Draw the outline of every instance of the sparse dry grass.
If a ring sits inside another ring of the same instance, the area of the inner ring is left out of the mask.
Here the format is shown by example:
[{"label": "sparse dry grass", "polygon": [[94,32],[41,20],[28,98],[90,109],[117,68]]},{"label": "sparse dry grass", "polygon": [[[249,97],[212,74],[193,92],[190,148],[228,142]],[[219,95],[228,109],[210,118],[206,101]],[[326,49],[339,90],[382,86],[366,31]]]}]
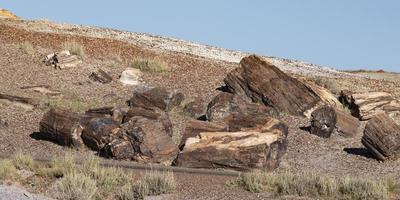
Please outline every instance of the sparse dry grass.
[{"label": "sparse dry grass", "polygon": [[19,47],[22,51],[22,52],[26,54],[31,55],[35,53],[35,50],[32,44],[33,43],[31,43],[27,41],[24,42],[19,45]]},{"label": "sparse dry grass", "polygon": [[142,58],[138,59],[134,59],[130,61],[129,65],[130,67],[139,69],[142,71],[152,73],[165,73],[170,71],[171,70],[167,63],[158,59],[145,58]]},{"label": "sparse dry grass", "polygon": [[68,50],[72,55],[76,55],[80,57],[84,57],[85,55],[85,50],[83,45],[78,43],[74,41],[70,41],[68,42],[64,42],[61,47],[63,51],[64,50]]},{"label": "sparse dry grass", "polygon": [[342,89],[341,87],[336,80],[327,78],[328,77],[316,77],[312,79],[316,84],[329,90],[331,93],[336,94],[340,94],[340,93]]},{"label": "sparse dry grass", "polygon": [[13,163],[16,168],[20,170],[22,169],[33,170],[34,166],[34,162],[32,157],[29,155],[25,154],[20,151],[19,151],[14,155],[13,159]]},{"label": "sparse dry grass", "polygon": [[98,189],[96,185],[96,181],[94,180],[90,177],[84,174],[76,172],[75,170],[64,175],[62,179],[56,184],[54,195],[57,199],[70,200],[90,200],[95,199],[96,191],[97,193]]},{"label": "sparse dry grass", "polygon": [[391,194],[397,191],[399,186],[397,182],[392,180],[376,181],[348,178],[334,178],[320,174],[312,173],[296,174],[287,172],[282,174],[275,174],[257,171],[245,174],[237,179],[235,183],[236,184],[251,192],[257,193],[266,191],[273,192],[278,195],[293,195],[328,199],[358,200],[365,199],[384,200],[389,198]]},{"label": "sparse dry grass", "polygon": [[176,182],[174,176],[172,172],[164,172],[150,171],[145,173],[143,177],[135,183],[126,185],[119,190],[118,195],[118,199],[123,200],[143,199],[145,196],[152,195],[156,195],[165,194],[172,191],[176,188]]},{"label": "sparse dry grass", "polygon": [[0,183],[3,181],[7,180],[12,181],[16,180],[18,176],[16,167],[14,165],[12,160],[4,159],[6,160],[0,160]]}]

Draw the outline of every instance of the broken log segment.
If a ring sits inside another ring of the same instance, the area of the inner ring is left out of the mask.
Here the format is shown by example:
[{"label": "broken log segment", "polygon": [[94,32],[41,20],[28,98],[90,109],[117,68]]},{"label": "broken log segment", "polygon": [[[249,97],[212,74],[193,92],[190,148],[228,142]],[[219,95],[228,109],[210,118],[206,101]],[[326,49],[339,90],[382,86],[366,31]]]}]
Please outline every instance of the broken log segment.
[{"label": "broken log segment", "polygon": [[400,114],[400,102],[397,100],[390,94],[386,92],[380,92],[358,93],[354,93],[350,91],[344,90],[346,91],[342,91],[339,99],[343,104],[349,108],[353,116],[357,117],[361,120],[367,120],[371,119],[374,115],[382,113],[386,113],[390,115]]},{"label": "broken log segment", "polygon": [[393,160],[397,159],[400,155],[400,125],[396,124],[394,120],[386,114],[382,113],[374,116],[368,121],[366,126],[364,130],[364,134],[362,138],[362,143],[378,160],[383,161],[389,159],[393,159]]},{"label": "broken log segment", "polygon": [[112,78],[108,73],[101,69],[97,69],[99,70],[97,72],[93,72],[89,75],[89,79],[93,80],[94,81],[99,82],[103,84],[106,84],[111,82],[112,80]]},{"label": "broken log segment", "polygon": [[256,55],[252,55],[242,59],[240,63],[240,67],[228,73],[228,74],[224,80],[225,84],[224,90],[238,95],[245,100],[251,102],[261,103],[274,108],[281,112],[299,116],[305,116],[305,113],[314,108],[322,101],[317,95],[298,80],[287,75],[271,63]]},{"label": "broken log segment", "polygon": [[216,123],[198,120],[189,120],[191,121],[187,122],[185,130],[182,136],[179,146],[181,150],[184,147],[186,140],[191,137],[196,137],[202,132],[217,132],[228,131],[225,129],[227,129],[226,125],[221,123]]},{"label": "broken log segment", "polygon": [[358,132],[359,126],[360,128],[360,123],[358,119],[336,108],[329,106],[325,105],[325,106],[320,107],[314,111],[311,115],[311,133],[320,137],[329,138],[335,130],[341,135],[345,137],[354,137]]},{"label": "broken log segment", "polygon": [[41,133],[45,135],[46,139],[52,140],[62,145],[76,147],[82,147],[83,143],[81,136],[83,130],[83,126],[81,124],[81,120],[83,116],[81,114],[60,110],[52,109],[45,114],[40,122],[40,127],[39,129]]},{"label": "broken log segment", "polygon": [[109,143],[113,141],[120,129],[119,124],[116,122],[111,118],[104,117],[102,118],[93,118],[91,119],[84,125],[85,127],[81,135],[83,141],[87,146],[96,151],[100,151],[101,150]]},{"label": "broken log segment", "polygon": [[57,96],[63,94],[59,91],[56,91],[50,90],[50,86],[48,85],[37,85],[33,86],[24,86],[19,88],[22,89],[28,89],[33,91],[36,92],[46,95],[51,96]]},{"label": "broken log segment", "polygon": [[287,128],[280,129],[284,124],[278,120],[271,118],[263,127],[252,130],[233,132],[202,132],[196,137],[191,137],[187,139],[183,151],[179,154],[175,164],[179,166],[195,168],[225,168],[243,171],[247,171],[256,168],[267,170],[272,170],[278,167],[281,157],[285,154],[287,146]]}]

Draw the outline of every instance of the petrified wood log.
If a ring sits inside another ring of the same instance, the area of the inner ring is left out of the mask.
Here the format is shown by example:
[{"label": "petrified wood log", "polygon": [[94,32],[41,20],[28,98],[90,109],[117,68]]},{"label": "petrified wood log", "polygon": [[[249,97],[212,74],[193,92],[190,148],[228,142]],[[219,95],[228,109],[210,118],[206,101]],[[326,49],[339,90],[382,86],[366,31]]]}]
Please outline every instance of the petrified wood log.
[{"label": "petrified wood log", "polygon": [[333,94],[325,88],[318,85],[310,81],[308,81],[304,79],[300,79],[300,80],[307,88],[315,93],[325,104],[340,110],[343,110],[343,106]]},{"label": "petrified wood log", "polygon": [[83,143],[81,137],[82,132],[83,128],[81,124],[81,120],[83,116],[79,114],[61,110],[52,109],[46,113],[43,117],[40,123],[40,132],[46,135],[47,139],[53,140],[62,145],[77,147],[81,147]]},{"label": "petrified wood log", "polygon": [[366,120],[371,119],[373,115],[381,113],[386,113],[390,115],[390,116],[395,115],[400,113],[400,105],[399,101],[394,98],[391,94],[384,92],[357,93],[353,93],[349,91],[342,91],[339,100],[351,110],[353,116],[357,117],[361,120]]},{"label": "petrified wood log", "polygon": [[318,136],[322,137],[329,138],[334,131],[335,130],[341,135],[345,137],[352,137],[356,135],[358,131],[360,124],[358,119],[336,108],[329,106],[322,106],[314,111],[311,115],[311,133]]},{"label": "petrified wood log", "polygon": [[153,87],[141,86],[143,87],[138,87],[134,90],[132,98],[127,102],[130,107],[143,107],[147,108],[151,107],[155,107],[159,108],[164,111],[169,111],[180,104],[184,100],[184,95],[176,90],[168,90],[164,88],[157,87]]},{"label": "petrified wood log", "polygon": [[119,107],[102,107],[100,108],[95,108],[87,110],[85,113],[87,116],[98,117],[112,117],[112,119],[120,124],[121,124],[124,118],[127,114],[127,112],[123,109]]},{"label": "petrified wood log", "polygon": [[202,132],[196,137],[192,137],[187,139],[184,149],[179,155],[175,163],[177,166],[181,166],[195,168],[226,168],[245,171],[255,168],[260,168],[268,170],[273,170],[278,166],[281,158],[286,151],[287,143],[287,127],[278,120],[271,118],[271,120],[262,127],[253,130],[234,132]]},{"label": "petrified wood log", "polygon": [[307,111],[313,108],[322,101],[314,92],[309,89],[302,83],[296,79],[287,75],[275,66],[260,57],[252,55],[242,59],[239,67],[229,73],[224,80],[226,85],[224,90],[238,95],[245,100],[264,104],[276,108],[278,111],[300,116],[304,116]]},{"label": "petrified wood log", "polygon": [[227,126],[224,124],[220,123],[216,123],[198,120],[189,120],[191,121],[187,122],[185,130],[182,136],[181,141],[179,145],[180,149],[182,149],[187,139],[191,137],[196,137],[202,132],[218,132],[227,131]]},{"label": "petrified wood log", "polygon": [[162,121],[144,117],[142,116],[134,116],[129,119],[129,121],[121,125],[121,126],[130,139],[135,153],[134,159],[137,161],[147,163],[161,163],[165,164],[170,165],[175,158],[178,152],[178,147],[174,144],[170,133],[167,132],[164,125]]},{"label": "petrified wood log", "polygon": [[99,82],[103,84],[110,83],[112,80],[112,78],[108,73],[101,69],[97,69],[99,70],[97,72],[93,72],[89,75],[89,79],[91,79],[91,80]]},{"label": "petrified wood log", "polygon": [[387,159],[397,159],[400,154],[400,126],[394,122],[395,121],[386,114],[379,114],[374,116],[368,121],[366,126],[364,130],[364,134],[362,138],[362,144],[379,160],[383,161]]}]

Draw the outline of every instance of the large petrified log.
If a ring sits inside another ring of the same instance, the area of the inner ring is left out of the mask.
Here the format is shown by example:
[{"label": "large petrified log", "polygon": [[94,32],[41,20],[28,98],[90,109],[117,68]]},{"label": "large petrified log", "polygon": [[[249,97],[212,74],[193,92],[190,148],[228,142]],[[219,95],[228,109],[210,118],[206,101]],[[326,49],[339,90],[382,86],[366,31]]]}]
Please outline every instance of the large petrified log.
[{"label": "large petrified log", "polygon": [[315,93],[325,104],[340,110],[344,109],[343,108],[343,106],[333,94],[325,88],[318,85],[310,81],[308,81],[304,79],[299,79],[307,88]]},{"label": "large petrified log", "polygon": [[83,126],[81,124],[82,115],[76,113],[60,110],[52,109],[46,113],[43,117],[40,123],[40,132],[44,134],[46,139],[53,140],[62,145],[78,147],[82,146],[83,142],[81,136],[83,130]]},{"label": "large petrified log", "polygon": [[272,64],[260,57],[252,55],[242,59],[239,67],[229,73],[224,80],[226,85],[224,89],[231,93],[237,94],[245,100],[264,104],[276,108],[278,111],[300,116],[304,116],[307,111],[316,107],[322,100],[302,83],[296,79],[287,75]]},{"label": "large petrified log", "polygon": [[326,138],[330,137],[332,133],[336,130],[339,134],[345,137],[351,137],[355,136],[358,132],[358,127],[359,129],[360,124],[359,120],[351,115],[331,106],[322,106],[314,111],[311,115],[311,133]]},{"label": "large petrified log", "polygon": [[98,151],[102,150],[102,149],[116,138],[120,128],[119,124],[116,122],[111,118],[107,117],[102,117],[104,118],[92,118],[88,119],[86,123],[84,125],[84,129],[81,136],[83,140],[83,141],[87,146],[96,151]]},{"label": "large petrified log", "polygon": [[155,107],[159,108],[164,111],[169,111],[180,104],[184,98],[184,95],[176,90],[168,90],[164,88],[158,87],[141,86],[134,89],[132,98],[127,102],[130,107],[144,107],[146,108],[151,107]]},{"label": "large petrified log", "polygon": [[185,130],[183,134],[182,135],[181,141],[179,145],[180,149],[182,149],[187,139],[191,137],[196,137],[202,132],[218,132],[227,131],[227,127],[225,124],[221,123],[216,123],[198,120],[192,120],[188,122],[187,122]]},{"label": "large petrified log", "polygon": [[281,157],[285,153],[287,145],[287,135],[288,133],[287,126],[278,120],[272,118],[262,127],[251,130],[234,132],[202,132],[196,137],[192,137],[187,139],[184,149],[179,155],[175,163],[178,166],[197,168],[227,168],[246,171],[255,168],[260,168],[268,170],[275,169],[279,164]]},{"label": "large petrified log", "polygon": [[379,160],[383,161],[389,159],[397,159],[400,155],[400,125],[396,124],[394,120],[386,114],[382,113],[374,116],[369,120],[364,130],[364,134],[362,138],[362,144]]},{"label": "large petrified log", "polygon": [[348,91],[342,91],[339,100],[350,109],[353,116],[357,117],[361,120],[366,120],[371,119],[373,115],[381,113],[386,113],[390,115],[390,116],[394,116],[400,114],[400,102],[394,98],[391,94],[384,92],[355,93]]}]

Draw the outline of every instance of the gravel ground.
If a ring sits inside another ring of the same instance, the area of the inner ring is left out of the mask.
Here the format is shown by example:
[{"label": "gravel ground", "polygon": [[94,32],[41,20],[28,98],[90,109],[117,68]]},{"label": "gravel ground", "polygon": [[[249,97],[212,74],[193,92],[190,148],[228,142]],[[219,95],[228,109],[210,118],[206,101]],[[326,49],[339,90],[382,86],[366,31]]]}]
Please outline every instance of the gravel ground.
[{"label": "gravel ground", "polygon": [[0,200],[51,200],[51,198],[44,197],[32,194],[23,189],[13,186],[0,185]]},{"label": "gravel ground", "polygon": [[[127,43],[122,40],[115,40],[108,38],[89,38],[78,34],[72,35],[63,35],[48,31],[34,32],[15,28],[22,24],[27,27],[38,25],[32,22],[22,22],[16,26],[9,26],[4,21],[0,23],[0,93],[31,97],[38,101],[43,102],[55,101],[67,104],[72,101],[79,105],[80,109],[99,106],[114,105],[124,105],[124,101],[128,99],[133,88],[124,86],[117,81],[118,76],[127,66],[127,62],[134,57],[156,57],[165,61],[172,67],[172,71],[164,74],[151,74],[145,73],[142,78],[144,83],[151,85],[179,89],[184,93],[187,99],[197,99],[206,104],[217,94],[216,88],[222,85],[226,73],[235,68],[238,63],[225,61],[187,53],[183,51],[179,52],[162,49],[156,50]],[[347,176],[369,178],[380,178],[391,177],[400,178],[400,161],[390,161],[381,163],[372,158],[360,142],[361,132],[354,138],[344,138],[337,135],[328,139],[319,138],[302,129],[308,125],[308,119],[296,117],[284,116],[281,120],[289,125],[289,143],[288,150],[278,171],[290,170],[297,171],[317,171],[334,176]],[[83,156],[95,153],[86,149],[72,150],[47,141],[32,139],[32,134],[38,131],[38,125],[42,115],[50,108],[44,107],[28,111],[19,107],[0,103],[0,118],[8,122],[9,127],[5,129],[0,129],[0,154],[11,154],[17,150],[21,150],[34,156],[49,157],[62,154],[69,151],[78,156]],[[227,186],[226,182],[232,179],[231,177],[181,174],[176,174],[179,183],[178,192],[165,196],[165,199],[275,199],[268,194],[252,194],[240,189]],[[374,79],[361,76],[345,74],[319,68],[308,68],[297,63],[294,72],[299,76],[316,76],[309,71],[317,70],[338,83],[341,88],[356,91],[387,91],[399,98],[400,94],[399,79]],[[81,66],[73,69],[56,70],[41,63],[42,56],[59,49],[63,41],[75,40],[86,48],[86,55]],[[32,91],[19,89],[23,86],[49,84],[52,90],[60,90],[64,96],[53,99]],[[88,78],[89,74],[97,68],[101,68],[109,72],[115,80],[109,84],[100,84],[91,82]],[[29,41],[35,46],[36,52],[31,55],[24,54],[19,48],[19,44],[25,41]],[[177,133],[181,132],[184,127],[185,117],[176,114],[171,116]],[[123,61],[116,61],[115,56],[119,57]],[[280,60],[287,64],[292,61]]]}]

